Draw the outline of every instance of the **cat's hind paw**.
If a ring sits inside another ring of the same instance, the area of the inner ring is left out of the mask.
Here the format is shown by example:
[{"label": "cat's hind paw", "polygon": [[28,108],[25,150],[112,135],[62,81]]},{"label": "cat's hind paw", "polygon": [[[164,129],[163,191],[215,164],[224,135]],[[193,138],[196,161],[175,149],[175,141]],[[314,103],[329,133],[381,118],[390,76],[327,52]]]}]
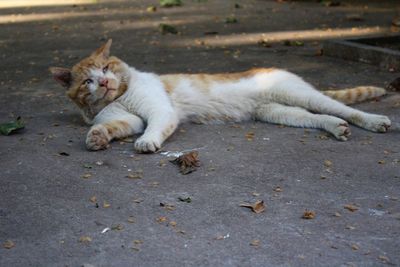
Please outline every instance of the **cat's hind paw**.
[{"label": "cat's hind paw", "polygon": [[107,129],[103,125],[99,124],[100,125],[94,125],[90,130],[87,135],[86,142],[86,146],[88,150],[91,150],[95,151],[105,149],[109,146],[109,142],[110,138]]},{"label": "cat's hind paw", "polygon": [[141,153],[153,153],[160,149],[161,145],[157,140],[155,140],[145,137],[140,137],[140,138],[136,140],[135,145],[134,143],[135,150]]}]

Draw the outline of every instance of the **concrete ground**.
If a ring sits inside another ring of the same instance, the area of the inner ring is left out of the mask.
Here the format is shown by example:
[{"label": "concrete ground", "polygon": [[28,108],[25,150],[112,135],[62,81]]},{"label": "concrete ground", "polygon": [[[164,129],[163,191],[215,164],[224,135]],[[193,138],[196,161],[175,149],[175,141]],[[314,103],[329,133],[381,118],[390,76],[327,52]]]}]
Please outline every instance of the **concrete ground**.
[{"label": "concrete ground", "polygon": [[[22,115],[27,127],[20,133],[0,138],[0,266],[371,266],[400,265],[400,155],[399,130],[392,130],[386,134],[375,134],[353,126],[351,140],[339,142],[319,131],[250,122],[237,125],[205,125],[183,124],[165,144],[163,151],[179,151],[198,148],[201,165],[196,172],[184,176],[163,154],[135,154],[131,141],[113,143],[107,151],[87,152],[84,141],[88,126],[84,125],[76,109],[48,74],[49,66],[70,66],[96,48],[108,38],[114,39],[113,53],[138,69],[163,73],[240,71],[256,66],[275,66],[293,71],[320,88],[338,88],[366,84],[383,86],[399,76],[399,72],[379,69],[375,66],[320,56],[321,39],[374,34],[388,34],[398,30],[389,26],[400,9],[399,1],[342,1],[340,6],[330,7],[315,1],[201,1],[183,0],[185,6],[167,9],[159,8],[158,1],[104,1],[91,5],[74,5],[0,9],[0,122],[6,122]],[[360,109],[389,116],[394,122],[400,122],[400,96],[393,93],[381,100],[355,105]],[[257,214],[239,204],[264,200],[266,212]],[[176,35],[161,35],[157,27],[160,23],[174,24],[180,33]],[[304,41],[304,46],[284,46],[285,39]],[[315,219],[301,219],[305,210],[315,211]],[[225,19],[234,14],[239,23],[226,24]],[[126,176],[140,171],[142,179],[131,179]],[[256,45],[263,37],[272,47]],[[191,203],[181,202],[178,197],[191,197]],[[157,6],[157,12],[145,11],[151,5]],[[355,211],[345,210],[345,205],[357,206]]]}]

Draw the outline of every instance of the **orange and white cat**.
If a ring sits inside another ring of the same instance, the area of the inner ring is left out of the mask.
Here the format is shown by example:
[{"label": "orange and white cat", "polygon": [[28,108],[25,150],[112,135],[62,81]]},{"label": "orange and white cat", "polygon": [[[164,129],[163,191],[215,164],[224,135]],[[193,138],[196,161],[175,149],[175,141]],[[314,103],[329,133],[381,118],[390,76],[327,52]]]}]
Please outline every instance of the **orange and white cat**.
[{"label": "orange and white cat", "polygon": [[360,87],[338,91],[326,91],[322,93],[296,75],[284,70],[260,68],[238,73],[214,74],[179,74],[159,75],[139,71],[117,58],[110,55],[111,39],[106,44],[74,66],[71,70],[63,68],[50,68],[55,80],[68,89],[67,93],[80,109],[86,122],[93,125],[87,134],[86,145],[89,150],[97,150],[106,148],[112,139],[122,138],[139,133],[143,133],[134,144],[136,150],[140,152],[154,152],[160,148],[165,140],[174,132],[180,122],[191,121],[202,123],[232,121],[236,122],[252,119],[291,126],[323,129],[342,141],[346,141],[350,133],[347,121],[360,127],[375,132],[386,132],[392,123],[388,117],[364,112],[347,106],[331,98],[347,103],[351,103],[383,95],[386,90],[375,87]]}]

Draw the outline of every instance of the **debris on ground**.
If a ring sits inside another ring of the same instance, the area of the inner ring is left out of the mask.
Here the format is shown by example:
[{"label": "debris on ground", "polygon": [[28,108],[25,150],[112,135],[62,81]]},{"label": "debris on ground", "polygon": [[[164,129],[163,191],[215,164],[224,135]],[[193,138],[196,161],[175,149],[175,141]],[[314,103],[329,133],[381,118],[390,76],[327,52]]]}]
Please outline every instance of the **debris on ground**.
[{"label": "debris on ground", "polygon": [[81,243],[88,244],[92,241],[92,238],[88,236],[81,236],[79,239],[80,244]]},{"label": "debris on ground", "polygon": [[175,206],[169,203],[166,203],[162,202],[161,201],[160,206],[165,208],[166,210],[170,211],[175,210]]},{"label": "debris on ground", "polygon": [[352,212],[357,211],[359,208],[356,206],[351,204],[348,204],[344,205],[344,208]]},{"label": "debris on ground", "polygon": [[162,34],[164,35],[169,33],[172,34],[177,34],[178,32],[178,31],[175,27],[168,24],[162,23],[159,24],[159,29]]},{"label": "debris on ground", "polygon": [[141,170],[139,170],[128,174],[126,177],[130,179],[142,179],[143,177],[143,171]]},{"label": "debris on ground", "polygon": [[0,134],[5,135],[9,135],[13,133],[15,133],[19,130],[23,129],[25,127],[24,123],[21,118],[22,117],[17,117],[17,119],[15,121],[6,123],[1,123],[0,126]]},{"label": "debris on ground", "polygon": [[316,214],[315,213],[314,211],[309,210],[305,210],[302,216],[303,219],[314,219]]},{"label": "debris on ground", "polygon": [[304,46],[304,42],[300,41],[286,40],[282,42],[284,43],[283,44],[286,46]]},{"label": "debris on ground", "polygon": [[3,247],[7,249],[11,249],[11,248],[15,247],[15,243],[14,242],[10,240],[6,240],[3,244]]},{"label": "debris on ground", "polygon": [[238,23],[238,21],[236,17],[234,16],[230,16],[225,19],[225,23],[229,24]]},{"label": "debris on ground", "polygon": [[265,207],[264,202],[263,200],[257,200],[255,203],[251,204],[240,204],[241,207],[244,207],[251,208],[253,212],[257,213],[257,214],[261,213],[265,211]]},{"label": "debris on ground", "polygon": [[171,162],[178,165],[182,174],[185,175],[195,171],[200,165],[200,162],[198,158],[198,153],[197,151],[193,151],[184,154],[173,160],[171,160]]},{"label": "debris on ground", "polygon": [[250,244],[252,246],[258,248],[260,245],[260,240],[256,239],[255,239],[251,241]]},{"label": "debris on ground", "polygon": [[167,7],[167,8],[176,6],[180,6],[182,5],[182,1],[180,0],[160,0],[159,2],[162,7]]},{"label": "debris on ground", "polygon": [[178,200],[182,202],[191,203],[192,201],[191,197],[178,197]]}]

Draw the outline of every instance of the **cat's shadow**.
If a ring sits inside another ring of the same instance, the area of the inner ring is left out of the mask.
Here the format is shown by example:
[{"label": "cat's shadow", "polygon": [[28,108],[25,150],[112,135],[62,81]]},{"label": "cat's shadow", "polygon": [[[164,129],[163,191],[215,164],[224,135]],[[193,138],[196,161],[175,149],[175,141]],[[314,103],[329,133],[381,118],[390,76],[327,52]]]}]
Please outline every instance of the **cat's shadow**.
[{"label": "cat's shadow", "polygon": [[58,113],[54,115],[54,119],[59,122],[63,124],[67,124],[75,126],[80,127],[88,126],[84,121],[80,115],[79,113],[73,112],[65,112],[61,113]]}]

